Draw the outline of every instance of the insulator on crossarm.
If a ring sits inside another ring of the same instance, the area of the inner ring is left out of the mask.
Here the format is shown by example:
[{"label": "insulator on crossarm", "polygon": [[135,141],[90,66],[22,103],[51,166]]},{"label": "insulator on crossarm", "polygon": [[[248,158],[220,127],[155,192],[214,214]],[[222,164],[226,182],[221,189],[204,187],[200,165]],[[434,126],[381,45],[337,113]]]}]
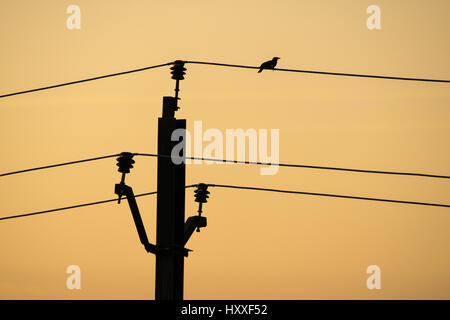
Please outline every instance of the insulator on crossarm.
[{"label": "insulator on crossarm", "polygon": [[133,164],[136,162],[133,159],[133,154],[129,152],[122,152],[118,158],[117,157],[117,162],[119,163],[115,164],[119,167],[118,171],[124,174],[127,173],[129,173],[131,168],[133,168]]},{"label": "insulator on crossarm", "polygon": [[[198,211],[198,215],[201,216],[202,212],[202,204],[207,202],[207,200],[209,197],[210,192],[208,190],[207,192],[208,185],[203,183],[199,183],[197,186],[197,189],[194,191],[195,195],[195,201],[199,203]],[[200,227],[197,227],[196,231],[198,232],[200,231]]]},{"label": "insulator on crossarm", "polygon": [[[122,152],[118,158],[117,157],[117,161],[118,171],[122,173],[120,184],[120,185],[124,185],[125,183],[125,175],[130,172],[130,169],[133,168],[133,164],[136,162],[133,159],[134,154],[133,154],[129,152]],[[118,203],[120,203],[122,195],[123,194],[119,194],[118,201]]]},{"label": "insulator on crossarm", "polygon": [[195,201],[201,203],[206,203],[210,193],[211,192],[207,191],[208,185],[203,183],[201,183],[197,185],[197,189],[194,191],[195,195]]}]

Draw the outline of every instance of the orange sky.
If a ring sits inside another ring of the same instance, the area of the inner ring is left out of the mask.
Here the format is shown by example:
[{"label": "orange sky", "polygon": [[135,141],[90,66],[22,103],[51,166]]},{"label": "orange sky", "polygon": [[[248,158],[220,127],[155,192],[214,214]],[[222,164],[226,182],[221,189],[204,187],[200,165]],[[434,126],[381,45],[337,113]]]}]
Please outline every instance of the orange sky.
[{"label": "orange sky", "polygon": [[[278,67],[328,71],[450,79],[449,2],[444,0],[420,1],[190,1],[38,1],[10,0],[0,2],[1,94],[158,64],[180,59],[256,65],[275,56],[281,57]],[[187,247],[194,250],[185,263],[185,299],[450,299],[449,209],[239,190],[211,189],[210,201],[204,207],[209,226],[193,236]],[[197,119],[203,121],[203,129],[280,129],[280,162],[440,174],[450,174],[450,92],[448,84],[398,81],[288,73],[187,65],[187,77],[181,84],[179,118],[186,118],[189,130]],[[19,219],[0,221],[0,299],[154,299],[154,258],[141,247],[126,201]],[[0,103],[0,173],[125,151],[156,153],[157,119],[161,114],[162,96],[173,94],[174,83],[166,67],[123,76],[2,99]],[[196,164],[187,167],[187,184],[202,182],[279,188],[294,190],[430,202],[449,203],[450,184],[443,179],[373,175],[303,169],[281,168],[275,176],[260,176],[258,166]],[[1,216],[17,214],[112,198],[115,184],[121,180],[113,158],[99,161],[0,178]],[[156,190],[156,159],[139,157],[126,182],[138,193]],[[156,196],[137,200],[151,241],[155,240]],[[82,274],[82,290],[66,289],[66,266],[79,264]],[[81,7],[81,30],[66,29],[66,7],[72,3]],[[366,8],[373,3],[381,7],[381,30],[366,29]],[[366,268],[374,264],[381,267],[381,290],[366,289]],[[196,212],[192,188],[186,193],[186,217]]]}]

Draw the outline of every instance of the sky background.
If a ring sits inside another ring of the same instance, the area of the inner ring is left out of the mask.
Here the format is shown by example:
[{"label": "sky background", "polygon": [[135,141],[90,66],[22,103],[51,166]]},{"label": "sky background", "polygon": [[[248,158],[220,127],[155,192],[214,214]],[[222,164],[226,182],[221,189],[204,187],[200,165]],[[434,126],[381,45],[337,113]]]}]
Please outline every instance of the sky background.
[{"label": "sky background", "polygon": [[[444,79],[450,79],[449,0],[349,1],[105,1],[48,1],[1,0],[0,5],[0,94],[18,91],[164,63],[177,59],[256,65],[275,56],[281,57],[278,67],[327,71]],[[203,210],[209,225],[191,238],[187,247],[194,250],[185,261],[185,299],[450,299],[450,210],[445,208],[212,188],[210,198]],[[280,129],[280,162],[381,170],[450,174],[450,92],[448,84],[355,78],[268,71],[258,75],[257,70],[187,65],[186,80],[181,82],[179,118],[187,119],[188,130],[196,119],[203,121],[203,129]],[[155,256],[146,253],[139,241],[127,202],[106,204],[0,222],[0,299],[154,299]],[[157,119],[161,114],[163,96],[173,94],[174,81],[170,79],[169,66],[158,69],[1,99],[0,104],[0,173],[127,151],[147,153],[157,152]],[[257,166],[194,164],[187,167],[187,184],[205,182],[440,203],[450,203],[450,183],[444,179],[375,175],[307,169],[281,168],[275,176],[261,176]],[[114,198],[114,184],[121,181],[114,158],[0,178],[0,216],[6,216]],[[137,194],[156,190],[156,159],[139,157],[127,181]],[[156,196],[137,198],[151,242],[155,242]],[[81,7],[81,30],[66,29],[66,8],[73,3]],[[381,7],[381,30],[366,29],[366,8],[373,3]],[[66,289],[66,267],[73,264],[81,267],[81,290]],[[381,290],[366,289],[366,267],[377,264],[381,269]],[[197,214],[192,189],[186,191],[186,217]]]}]

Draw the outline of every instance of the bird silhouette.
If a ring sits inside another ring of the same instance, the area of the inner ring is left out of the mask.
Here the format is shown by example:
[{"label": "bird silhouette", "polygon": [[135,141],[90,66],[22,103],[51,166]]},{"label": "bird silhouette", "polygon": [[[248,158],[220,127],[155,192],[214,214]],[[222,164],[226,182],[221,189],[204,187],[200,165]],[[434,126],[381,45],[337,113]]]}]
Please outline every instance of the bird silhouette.
[{"label": "bird silhouette", "polygon": [[273,57],[273,59],[265,62],[261,64],[260,68],[258,72],[258,73],[262,72],[263,69],[274,69],[277,64],[277,61],[281,58],[277,57]]}]

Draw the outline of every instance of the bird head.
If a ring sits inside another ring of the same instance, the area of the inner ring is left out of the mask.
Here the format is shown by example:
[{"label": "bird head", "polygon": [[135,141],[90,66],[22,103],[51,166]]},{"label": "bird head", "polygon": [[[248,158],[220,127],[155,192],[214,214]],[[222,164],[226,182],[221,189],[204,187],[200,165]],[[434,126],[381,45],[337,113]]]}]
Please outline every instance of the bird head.
[{"label": "bird head", "polygon": [[277,61],[278,60],[281,58],[277,57],[273,57],[273,60]]}]

